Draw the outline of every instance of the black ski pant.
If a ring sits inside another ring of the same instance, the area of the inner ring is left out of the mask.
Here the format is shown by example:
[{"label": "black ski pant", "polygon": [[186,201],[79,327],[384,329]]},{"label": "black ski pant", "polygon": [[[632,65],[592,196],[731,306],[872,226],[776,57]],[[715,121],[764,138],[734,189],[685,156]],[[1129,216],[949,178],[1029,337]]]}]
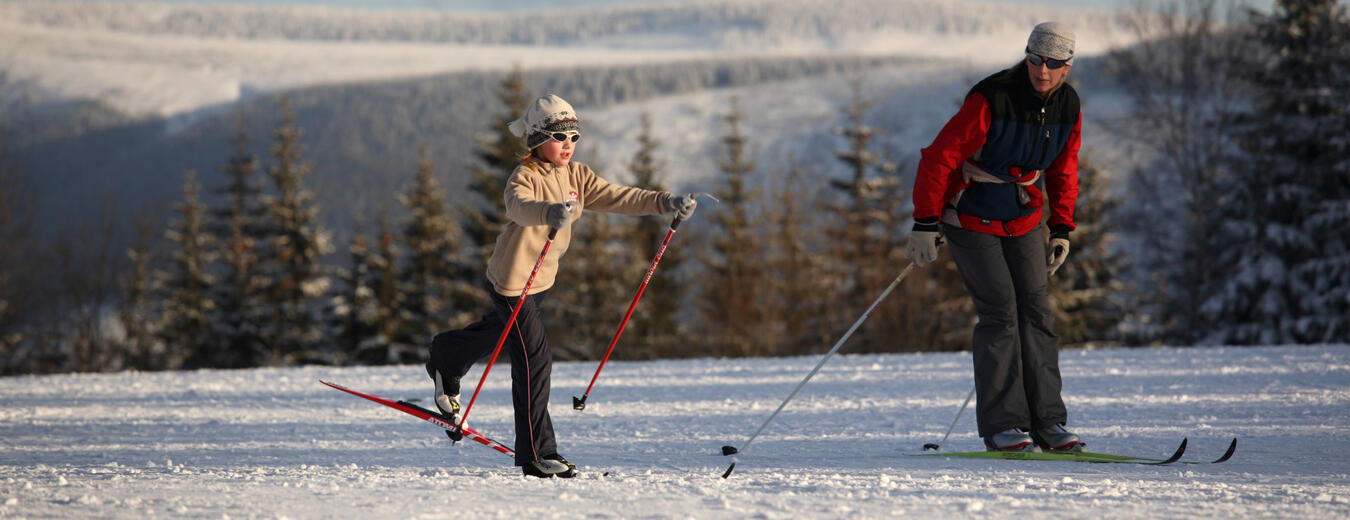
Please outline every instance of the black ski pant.
[{"label": "black ski pant", "polygon": [[[527,297],[502,348],[509,356],[511,362],[512,392],[516,436],[515,445],[515,464],[519,466],[557,453],[555,434],[547,408],[550,395],[552,354],[538,310],[547,290]],[[439,333],[433,337],[428,366],[448,375],[463,377],[475,362],[491,354],[519,298],[500,295],[489,284],[488,290],[493,302],[493,310],[466,328]],[[465,399],[471,395],[476,383],[463,381],[461,391]]]},{"label": "black ski pant", "polygon": [[1053,330],[1053,316],[1048,299],[1046,253],[1042,229],[1038,228],[1022,236],[1004,237],[969,231],[952,226],[944,226],[951,253],[973,301],[979,320],[973,331],[972,345],[977,401],[976,411],[979,435],[985,438],[1011,428],[1036,429],[1067,423],[1067,412],[1061,396],[1061,378],[1058,362],[1058,338]]}]

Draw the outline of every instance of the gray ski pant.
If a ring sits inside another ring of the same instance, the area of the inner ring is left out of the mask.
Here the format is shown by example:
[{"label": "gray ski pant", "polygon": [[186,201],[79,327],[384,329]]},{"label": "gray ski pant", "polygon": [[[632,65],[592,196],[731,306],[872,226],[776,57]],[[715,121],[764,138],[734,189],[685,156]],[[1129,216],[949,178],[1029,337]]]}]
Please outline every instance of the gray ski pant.
[{"label": "gray ski pant", "polygon": [[1062,385],[1058,362],[1058,338],[1053,330],[1053,315],[1048,300],[1046,250],[1041,227],[1018,237],[1001,237],[943,225],[953,257],[974,304],[979,319],[971,337],[977,401],[976,409],[979,435],[984,438],[1012,428],[1037,429],[1067,422],[1067,412],[1061,396]]},{"label": "gray ski pant", "polygon": [[[538,309],[548,290],[527,297],[502,348],[511,359],[512,392],[515,426],[515,464],[519,466],[557,453],[556,439],[547,406],[550,398],[552,354]],[[494,305],[493,310],[466,328],[439,333],[432,339],[429,366],[445,373],[462,377],[475,362],[491,354],[519,298],[500,295],[488,284],[488,290]],[[476,382],[462,381],[461,394],[467,400],[476,386]]]}]

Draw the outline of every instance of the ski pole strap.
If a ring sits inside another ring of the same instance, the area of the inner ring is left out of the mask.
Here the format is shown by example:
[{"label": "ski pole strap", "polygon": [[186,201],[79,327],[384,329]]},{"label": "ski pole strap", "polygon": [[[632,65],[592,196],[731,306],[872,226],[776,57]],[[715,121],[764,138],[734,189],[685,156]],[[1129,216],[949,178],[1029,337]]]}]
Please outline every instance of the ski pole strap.
[{"label": "ski pole strap", "polygon": [[846,341],[874,311],[879,305],[901,282],[916,266],[912,261],[889,285],[827,353],[759,428],[742,446],[737,452],[743,453],[753,441],[778,414],[786,405],[823,366],[828,359],[835,354]]}]

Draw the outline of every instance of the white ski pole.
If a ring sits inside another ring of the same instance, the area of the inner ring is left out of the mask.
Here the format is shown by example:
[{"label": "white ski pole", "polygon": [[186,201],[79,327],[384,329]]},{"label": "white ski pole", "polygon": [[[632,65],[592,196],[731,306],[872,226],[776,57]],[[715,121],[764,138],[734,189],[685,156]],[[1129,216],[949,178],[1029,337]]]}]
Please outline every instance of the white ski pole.
[{"label": "white ski pole", "polygon": [[750,438],[739,448],[729,445],[722,446],[723,456],[733,456],[732,462],[721,478],[727,478],[735,468],[737,462],[735,454],[743,452],[802,388],[821,368],[829,358],[837,352],[849,337],[853,334],[878,306],[900,283],[916,266],[912,261],[890,284],[849,329],[834,345],[812,370],[796,387]]}]

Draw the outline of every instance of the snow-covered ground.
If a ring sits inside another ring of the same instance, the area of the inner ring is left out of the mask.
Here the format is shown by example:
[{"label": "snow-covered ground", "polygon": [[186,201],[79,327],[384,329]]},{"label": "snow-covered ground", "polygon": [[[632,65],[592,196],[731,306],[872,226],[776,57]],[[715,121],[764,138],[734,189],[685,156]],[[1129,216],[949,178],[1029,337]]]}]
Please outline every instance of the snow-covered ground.
[{"label": "snow-covered ground", "polygon": [[[551,408],[563,453],[585,471],[578,479],[525,479],[505,456],[477,445],[453,445],[433,425],[320,385],[320,378],[396,398],[425,398],[431,389],[421,367],[304,368],[0,378],[0,518],[530,518],[555,516],[617,518],[952,518],[1350,518],[1350,346],[1338,346],[1064,351],[1062,361],[1071,425],[1098,451],[1165,457],[1183,436],[1191,439],[1186,461],[1217,458],[1231,437],[1241,438],[1237,455],[1226,464],[1153,466],[908,457],[940,438],[971,386],[969,354],[845,355],[834,357],[744,454],[730,479],[719,478],[729,461],[718,449],[743,443],[820,358],[612,362],[602,375],[583,413],[570,409],[570,398],[583,392],[595,363],[556,364]],[[510,440],[509,375],[497,366],[469,420],[483,433]],[[980,448],[969,409],[944,447],[953,451]]]}]

